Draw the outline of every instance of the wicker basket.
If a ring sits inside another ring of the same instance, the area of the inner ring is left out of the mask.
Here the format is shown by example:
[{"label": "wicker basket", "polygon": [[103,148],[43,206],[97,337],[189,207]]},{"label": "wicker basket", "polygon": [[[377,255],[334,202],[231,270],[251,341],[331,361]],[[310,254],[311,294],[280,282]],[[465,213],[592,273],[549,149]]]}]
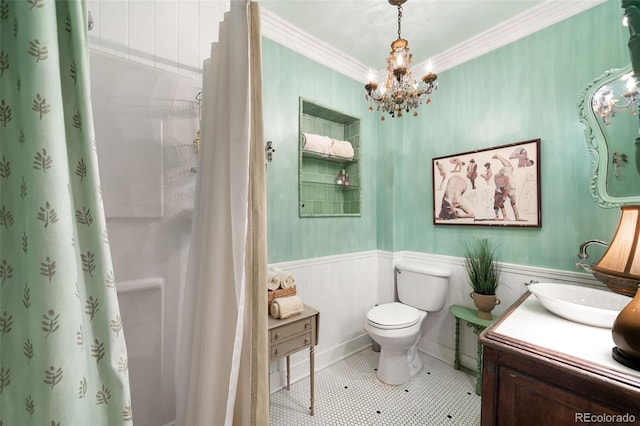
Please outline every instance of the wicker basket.
[{"label": "wicker basket", "polygon": [[268,290],[268,309],[269,311],[273,300],[276,298],[296,295],[297,291],[296,292],[296,287],[295,285],[289,288],[273,290]]}]

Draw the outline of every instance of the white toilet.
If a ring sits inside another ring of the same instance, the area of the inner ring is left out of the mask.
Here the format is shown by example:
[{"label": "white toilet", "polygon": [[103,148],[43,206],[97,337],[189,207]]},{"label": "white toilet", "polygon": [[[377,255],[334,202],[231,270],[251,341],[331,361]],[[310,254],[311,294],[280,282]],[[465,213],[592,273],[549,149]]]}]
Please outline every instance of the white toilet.
[{"label": "white toilet", "polygon": [[421,326],[428,313],[441,310],[444,306],[447,295],[450,271],[437,266],[404,263],[395,265],[395,271],[397,292],[399,301],[380,305],[368,310],[365,329],[373,340],[379,344],[381,348],[377,376],[382,382],[392,385],[398,385],[406,383],[422,369],[422,364],[417,354],[417,344],[421,336]]}]

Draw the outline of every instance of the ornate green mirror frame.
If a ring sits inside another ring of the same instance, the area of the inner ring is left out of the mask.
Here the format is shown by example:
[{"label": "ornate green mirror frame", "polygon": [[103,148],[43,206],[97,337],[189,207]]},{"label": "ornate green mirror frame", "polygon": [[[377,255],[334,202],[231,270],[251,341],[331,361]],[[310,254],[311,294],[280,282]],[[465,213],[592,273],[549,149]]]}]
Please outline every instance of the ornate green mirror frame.
[{"label": "ornate green mirror frame", "polygon": [[602,208],[617,208],[625,204],[640,204],[640,174],[636,166],[636,140],[640,126],[639,116],[631,113],[632,107],[616,111],[611,118],[605,119],[595,112],[600,108],[599,100],[608,93],[614,97],[618,106],[625,102],[624,94],[627,90],[626,82],[632,71],[631,65],[624,68],[609,70],[586,87],[579,101],[579,119],[585,126],[585,136],[588,148],[593,158],[590,182],[590,193]]},{"label": "ornate green mirror frame", "polygon": [[[637,110],[640,100],[638,80],[640,76],[640,0],[622,0],[621,4],[630,34],[628,46],[631,63],[628,67],[608,71],[586,87],[579,101],[578,109],[580,120],[585,126],[585,136],[589,151],[593,155],[590,189],[593,196],[600,206],[606,208],[614,208],[630,204],[640,204],[640,115]],[[629,80],[633,75],[637,78]]]}]

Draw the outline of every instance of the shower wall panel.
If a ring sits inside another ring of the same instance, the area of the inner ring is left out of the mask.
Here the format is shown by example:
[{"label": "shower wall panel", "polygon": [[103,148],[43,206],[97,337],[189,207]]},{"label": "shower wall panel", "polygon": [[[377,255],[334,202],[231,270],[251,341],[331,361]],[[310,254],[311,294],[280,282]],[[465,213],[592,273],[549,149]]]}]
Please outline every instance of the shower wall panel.
[{"label": "shower wall panel", "polygon": [[163,344],[164,334],[163,319],[164,279],[160,277],[151,277],[144,279],[122,282],[118,282],[118,297],[123,325],[123,330],[126,337],[128,353],[128,370],[135,421],[138,425],[160,425],[164,423],[161,410],[156,409],[163,404],[162,398],[163,356]]},{"label": "shower wall panel", "polygon": [[95,127],[95,134],[101,170],[102,189],[107,217],[138,217],[159,218],[176,210],[192,208],[197,160],[194,141],[199,127],[199,107],[197,96],[200,90],[200,81],[179,76],[119,58],[92,51],[91,58],[92,99]]},{"label": "shower wall panel", "polygon": [[94,21],[93,29],[89,32],[89,42],[92,49],[135,62],[141,63],[176,74],[192,78],[199,78],[203,60],[210,56],[211,43],[218,40],[218,24],[229,7],[229,0],[173,0],[151,1],[129,0],[88,0],[88,9]]},{"label": "shower wall panel", "polygon": [[[196,99],[201,81],[100,52],[92,51],[90,57],[93,113],[102,189],[116,281],[120,293],[124,282],[156,277],[164,282],[164,300],[151,290],[128,292],[120,299],[125,336],[130,356],[130,372],[133,410],[136,424],[143,426],[159,426],[173,421],[175,416],[174,368],[180,286],[185,277],[198,158],[193,145],[199,125],[199,111]],[[161,337],[154,334],[162,330]],[[162,359],[162,369],[157,362]]]}]

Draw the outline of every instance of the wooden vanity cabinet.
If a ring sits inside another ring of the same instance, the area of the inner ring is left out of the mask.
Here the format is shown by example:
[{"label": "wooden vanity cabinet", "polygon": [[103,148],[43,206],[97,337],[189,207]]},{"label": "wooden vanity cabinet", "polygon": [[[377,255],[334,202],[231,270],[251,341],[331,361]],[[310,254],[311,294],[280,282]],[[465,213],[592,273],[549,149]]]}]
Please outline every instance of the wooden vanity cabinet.
[{"label": "wooden vanity cabinet", "polygon": [[525,294],[500,320],[481,334],[480,341],[483,345],[483,369],[481,425],[486,426],[494,425],[543,426],[573,425],[582,423],[599,424],[640,424],[640,378],[593,363],[583,359],[579,359],[500,334],[495,331],[503,321],[508,321],[509,316],[530,294]]}]

